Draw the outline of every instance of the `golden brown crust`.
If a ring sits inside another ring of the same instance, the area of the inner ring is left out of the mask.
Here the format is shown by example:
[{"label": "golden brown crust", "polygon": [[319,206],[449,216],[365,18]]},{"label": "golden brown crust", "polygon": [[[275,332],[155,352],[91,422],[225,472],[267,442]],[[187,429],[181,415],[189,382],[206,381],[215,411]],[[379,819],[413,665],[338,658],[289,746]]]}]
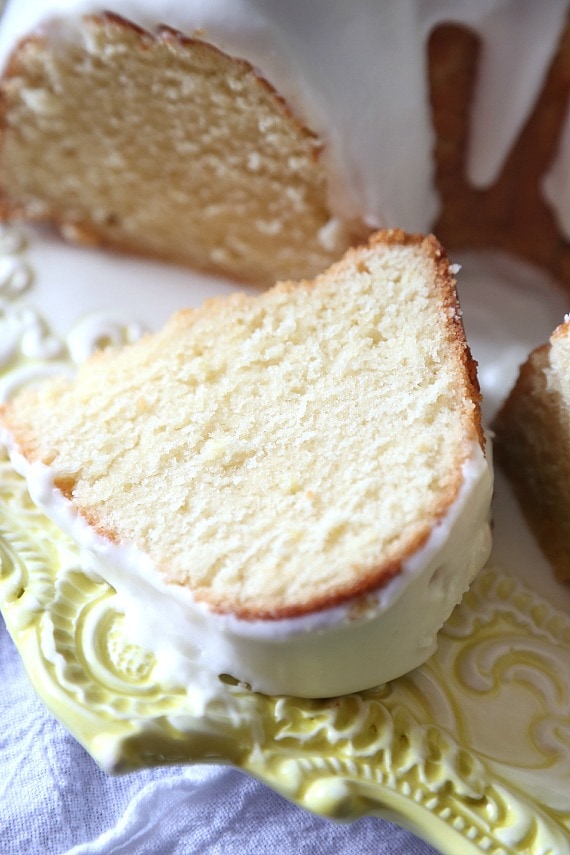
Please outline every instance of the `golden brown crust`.
[{"label": "golden brown crust", "polygon": [[474,418],[474,428],[482,449],[485,449],[485,437],[482,425],[480,409],[482,398],[477,371],[477,363],[474,359],[467,341],[462,320],[462,314],[457,295],[455,280],[451,272],[450,263],[447,253],[439,239],[435,235],[407,234],[400,229],[378,232],[370,238],[370,245],[382,241],[389,244],[416,245],[431,258],[435,268],[435,280],[447,312],[447,321],[453,337],[457,355],[462,363],[468,379],[470,399],[475,403]]},{"label": "golden brown crust", "polygon": [[[496,459],[509,479],[524,515],[540,546],[560,581],[570,582],[570,502],[568,498],[568,450],[570,446],[570,424],[568,420],[566,405],[557,389],[548,382],[547,373],[550,369],[551,344],[547,343],[535,349],[521,368],[516,383],[494,420],[495,440],[494,444]],[[567,333],[560,327],[553,337]]]},{"label": "golden brown crust", "polygon": [[[237,606],[232,598],[225,600],[218,596],[214,602],[207,592],[198,590],[192,593],[196,601],[204,603],[212,613],[222,615],[234,615],[240,619],[249,621],[290,619],[342,605],[353,599],[381,589],[402,572],[404,563],[425,544],[435,524],[444,517],[457,496],[462,483],[462,473],[458,470],[456,479],[441,496],[438,505],[433,510],[433,516],[413,539],[409,540],[407,548],[397,560],[386,561],[374,568],[352,565],[354,581],[349,585],[336,585],[331,593],[318,597],[314,596],[302,603],[276,608],[252,608],[245,606]],[[31,463],[40,460],[37,443],[33,435],[25,431],[10,418],[10,406],[0,406],[0,420],[13,437],[19,452]],[[79,508],[79,515],[95,533],[110,543],[120,545],[122,541],[119,532],[102,525],[97,515]],[[54,478],[54,486],[70,502],[74,503],[74,491],[77,481],[71,476]],[[168,578],[170,568],[163,566],[158,568]],[[41,463],[49,466],[52,461],[42,458]]]},{"label": "golden brown crust", "polygon": [[[396,561],[385,562],[376,569],[365,568],[366,574],[362,573],[362,568],[355,564],[352,569],[355,579],[353,584],[335,588],[334,592],[326,596],[313,597],[306,602],[293,606],[281,606],[275,609],[251,608],[242,606],[236,609],[235,602],[229,599],[225,601],[219,599],[213,603],[207,595],[197,591],[194,596],[197,602],[203,602],[212,613],[222,615],[232,614],[242,620],[251,621],[262,620],[267,621],[297,618],[305,615],[348,604],[352,600],[382,589],[401,573],[406,560],[415,554],[425,543],[432,529],[426,526],[425,530],[409,543],[409,549]],[[97,532],[105,537],[105,532]]]}]

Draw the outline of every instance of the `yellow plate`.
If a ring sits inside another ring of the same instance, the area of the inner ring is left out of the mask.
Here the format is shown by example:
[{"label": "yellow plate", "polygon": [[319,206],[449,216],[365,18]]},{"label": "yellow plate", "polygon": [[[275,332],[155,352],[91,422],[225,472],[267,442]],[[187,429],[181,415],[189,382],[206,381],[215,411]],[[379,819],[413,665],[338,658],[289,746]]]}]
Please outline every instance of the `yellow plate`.
[{"label": "yellow plate", "polygon": [[[380,815],[411,829],[445,853],[570,853],[570,593],[553,581],[522,523],[505,484],[499,479],[496,510],[497,545],[492,559],[442,631],[438,651],[426,665],[407,676],[369,692],[326,701],[261,696],[228,684],[226,690],[236,701],[234,714],[214,704],[197,717],[191,693],[163,689],[155,677],[153,656],[128,642],[115,592],[108,585],[83,575],[75,546],[35,509],[22,482],[3,456],[0,460],[0,606],[29,676],[45,703],[105,770],[116,772],[173,762],[223,761],[242,768],[301,806],[323,816],[350,820],[366,814]],[[109,314],[83,317],[74,325],[53,308],[64,301],[71,316],[102,306],[105,298],[96,276],[108,283],[108,271],[118,269],[125,289],[112,279],[113,300],[132,306],[134,288],[150,322],[158,323],[174,308],[230,286],[217,280],[199,279],[154,265],[140,265],[95,253],[79,253],[37,234],[29,247],[18,233],[6,232],[0,242],[0,394],[6,396],[22,384],[81,359],[99,343],[130,339],[138,328],[111,320]],[[559,310],[559,294],[533,284],[525,298],[541,303],[542,318],[533,317],[536,335],[547,336]],[[466,317],[475,323],[483,296],[465,294]],[[508,329],[499,325],[510,354],[538,342],[508,341]],[[85,287],[80,294],[63,268],[76,265]],[[482,379],[494,366],[476,353],[482,363]],[[67,288],[74,295],[67,303],[61,291]],[[497,390],[489,381],[489,401]],[[512,295],[506,287],[506,312]]]}]

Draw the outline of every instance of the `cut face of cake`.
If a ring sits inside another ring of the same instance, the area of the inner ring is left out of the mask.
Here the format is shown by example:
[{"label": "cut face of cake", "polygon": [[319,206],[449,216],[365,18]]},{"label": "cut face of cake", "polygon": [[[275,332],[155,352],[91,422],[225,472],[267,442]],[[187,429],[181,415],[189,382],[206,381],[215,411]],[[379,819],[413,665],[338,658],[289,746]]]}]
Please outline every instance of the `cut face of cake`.
[{"label": "cut face of cake", "polygon": [[165,26],[153,34],[113,14],[101,14],[69,23],[55,20],[23,42],[8,65],[4,82],[4,120],[0,143],[0,181],[4,218],[57,222],[66,236],[83,243],[104,243],[126,250],[222,273],[238,279],[266,284],[321,272],[350,245],[368,235],[372,229],[356,216],[333,214],[322,140],[290,107],[270,82],[248,61],[232,56],[202,39],[189,37]]},{"label": "cut face of cake", "polygon": [[156,37],[110,15],[84,21],[80,41],[67,40],[54,51],[52,42],[38,37],[27,40],[11,64],[5,87],[6,120],[1,144],[0,173],[5,216],[57,221],[69,237],[88,243],[103,242],[124,249],[202,268],[214,269],[240,279],[267,282],[322,270],[353,241],[369,232],[368,228],[331,219],[318,137],[299,122],[279,96],[249,63],[231,57],[208,44],[165,29]]},{"label": "cut face of cake", "polygon": [[567,282],[570,263],[570,195],[566,191],[570,123],[567,119],[567,62],[569,39],[565,2],[401,3],[373,0],[263,0],[171,0],[159,3],[154,0],[9,0],[0,27],[0,190],[2,219],[54,222],[70,240],[108,245],[260,283],[315,275],[378,227],[396,227],[414,231],[434,230],[449,248],[495,246],[520,254]]},{"label": "cut face of cake", "polygon": [[82,365],[75,380],[57,379],[21,393],[1,411],[2,436],[38,504],[87,549],[96,570],[120,591],[149,643],[169,643],[191,663],[204,656],[216,673],[228,673],[259,691],[319,697],[361,690],[397,676],[422,663],[435,650],[436,634],[490,553],[489,509],[493,482],[481,427],[476,369],[465,338],[449,262],[437,240],[386,231],[347,255],[314,281],[283,283],[255,298],[237,294],[176,314],[162,330],[120,350],[102,352]]},{"label": "cut face of cake", "polygon": [[553,566],[558,580],[570,582],[570,500],[568,495],[570,434],[570,322],[566,321],[555,330],[548,343],[536,349],[521,368],[517,382],[495,420],[497,459],[510,479],[525,515],[544,553]]}]

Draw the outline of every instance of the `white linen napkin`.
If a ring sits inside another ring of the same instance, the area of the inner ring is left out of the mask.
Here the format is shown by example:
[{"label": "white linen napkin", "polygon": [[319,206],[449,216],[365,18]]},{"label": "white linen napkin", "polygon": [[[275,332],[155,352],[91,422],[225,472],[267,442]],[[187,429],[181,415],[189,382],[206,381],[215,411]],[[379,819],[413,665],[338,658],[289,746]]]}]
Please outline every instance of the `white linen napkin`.
[{"label": "white linen napkin", "polygon": [[117,777],[106,776],[67,731],[54,719],[32,689],[4,623],[0,617],[0,855],[188,855],[209,853],[248,855],[316,855],[370,853],[377,855],[437,855],[436,851],[410,833],[380,819],[368,817],[347,825],[316,817],[290,803],[264,785],[237,770],[222,766],[193,765],[152,769]]}]

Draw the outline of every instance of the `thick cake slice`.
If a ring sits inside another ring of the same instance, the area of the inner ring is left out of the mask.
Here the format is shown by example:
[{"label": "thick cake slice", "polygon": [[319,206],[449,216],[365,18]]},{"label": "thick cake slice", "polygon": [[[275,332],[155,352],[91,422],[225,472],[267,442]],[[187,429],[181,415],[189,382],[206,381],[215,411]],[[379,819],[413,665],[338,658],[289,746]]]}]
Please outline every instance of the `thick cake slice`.
[{"label": "thick cake slice", "polygon": [[534,350],[521,368],[517,381],[494,423],[497,439],[497,457],[512,483],[524,513],[540,544],[560,580],[570,582],[570,499],[568,493],[570,478],[569,456],[570,442],[570,321],[566,321],[555,330],[548,343]]},{"label": "thick cake slice", "polygon": [[312,282],[282,283],[257,298],[236,294],[175,315],[161,331],[119,351],[102,353],[84,364],[74,382],[60,379],[23,392],[0,413],[6,441],[37,502],[92,552],[99,572],[122,592],[149,644],[167,643],[194,663],[198,654],[218,673],[227,672],[265,692],[322,696],[362,689],[399,675],[423,662],[435,648],[435,635],[487,557],[490,546],[488,515],[493,480],[485,457],[475,368],[465,338],[448,259],[436,239],[382,232]]}]

